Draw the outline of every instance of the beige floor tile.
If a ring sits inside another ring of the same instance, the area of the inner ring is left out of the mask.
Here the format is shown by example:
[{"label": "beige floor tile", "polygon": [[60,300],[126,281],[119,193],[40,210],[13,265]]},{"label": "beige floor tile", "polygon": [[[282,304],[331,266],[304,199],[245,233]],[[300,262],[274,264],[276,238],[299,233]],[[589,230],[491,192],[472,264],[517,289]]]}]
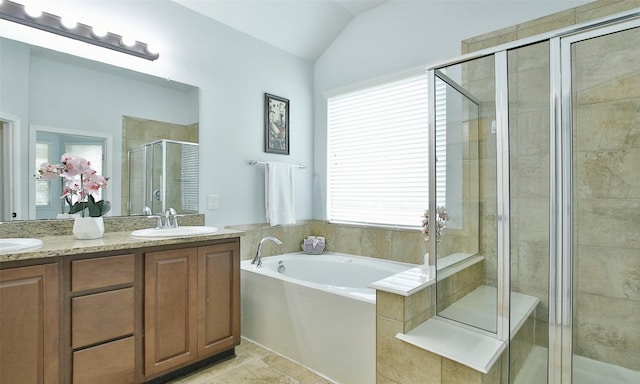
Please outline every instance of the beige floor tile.
[{"label": "beige floor tile", "polygon": [[332,384],[330,382],[306,368],[250,342],[243,339],[241,343],[236,349],[236,357],[222,362],[217,363],[174,381],[170,384],[250,384],[254,383],[267,384]]}]

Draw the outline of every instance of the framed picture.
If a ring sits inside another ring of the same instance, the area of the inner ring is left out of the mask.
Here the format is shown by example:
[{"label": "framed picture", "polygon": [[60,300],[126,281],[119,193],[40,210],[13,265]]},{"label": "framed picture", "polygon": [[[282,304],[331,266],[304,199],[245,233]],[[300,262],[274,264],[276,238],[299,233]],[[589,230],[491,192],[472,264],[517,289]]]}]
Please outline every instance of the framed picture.
[{"label": "framed picture", "polygon": [[265,152],[289,155],[289,100],[281,97],[265,93]]}]

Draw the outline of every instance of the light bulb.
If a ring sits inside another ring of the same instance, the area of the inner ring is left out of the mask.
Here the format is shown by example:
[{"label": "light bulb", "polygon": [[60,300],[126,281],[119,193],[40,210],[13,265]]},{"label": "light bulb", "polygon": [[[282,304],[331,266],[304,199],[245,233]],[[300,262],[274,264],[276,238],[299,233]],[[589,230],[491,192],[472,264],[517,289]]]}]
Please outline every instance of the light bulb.
[{"label": "light bulb", "polygon": [[123,44],[126,46],[131,47],[135,45],[136,44],[136,40],[131,38],[132,37],[124,36],[121,39],[122,44]]},{"label": "light bulb", "polygon": [[105,37],[107,34],[107,30],[99,26],[93,26],[92,29],[92,34],[97,37],[100,38]]},{"label": "light bulb", "polygon": [[33,18],[37,18],[41,16],[43,12],[40,8],[32,4],[28,4],[24,6],[25,13],[30,17]]},{"label": "light bulb", "polygon": [[159,52],[156,46],[152,44],[147,44],[147,45],[146,49],[148,53],[153,54],[158,54]]},{"label": "light bulb", "polygon": [[78,23],[74,20],[68,17],[62,17],[61,19],[61,23],[65,28],[69,29],[73,29],[77,27]]}]

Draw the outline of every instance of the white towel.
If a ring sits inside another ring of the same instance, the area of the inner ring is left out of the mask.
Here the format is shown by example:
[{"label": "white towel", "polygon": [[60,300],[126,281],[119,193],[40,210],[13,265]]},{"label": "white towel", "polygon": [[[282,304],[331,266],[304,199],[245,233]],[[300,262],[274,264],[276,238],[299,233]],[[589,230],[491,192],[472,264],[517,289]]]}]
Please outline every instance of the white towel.
[{"label": "white towel", "polygon": [[293,172],[293,168],[291,165],[274,162],[266,162],[265,175],[265,202],[267,222],[273,226],[285,224],[296,224]]}]

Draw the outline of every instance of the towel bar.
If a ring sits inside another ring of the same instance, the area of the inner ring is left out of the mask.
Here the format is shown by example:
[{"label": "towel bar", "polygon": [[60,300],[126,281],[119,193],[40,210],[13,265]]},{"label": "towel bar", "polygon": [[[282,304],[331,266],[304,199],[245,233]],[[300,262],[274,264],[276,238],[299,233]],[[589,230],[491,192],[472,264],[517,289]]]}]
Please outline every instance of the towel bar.
[{"label": "towel bar", "polygon": [[[248,163],[250,164],[248,165],[264,164],[262,165],[266,164],[266,161],[261,161],[251,160]],[[301,164],[292,164],[293,167],[297,167],[303,169],[307,168],[307,165]]]}]

